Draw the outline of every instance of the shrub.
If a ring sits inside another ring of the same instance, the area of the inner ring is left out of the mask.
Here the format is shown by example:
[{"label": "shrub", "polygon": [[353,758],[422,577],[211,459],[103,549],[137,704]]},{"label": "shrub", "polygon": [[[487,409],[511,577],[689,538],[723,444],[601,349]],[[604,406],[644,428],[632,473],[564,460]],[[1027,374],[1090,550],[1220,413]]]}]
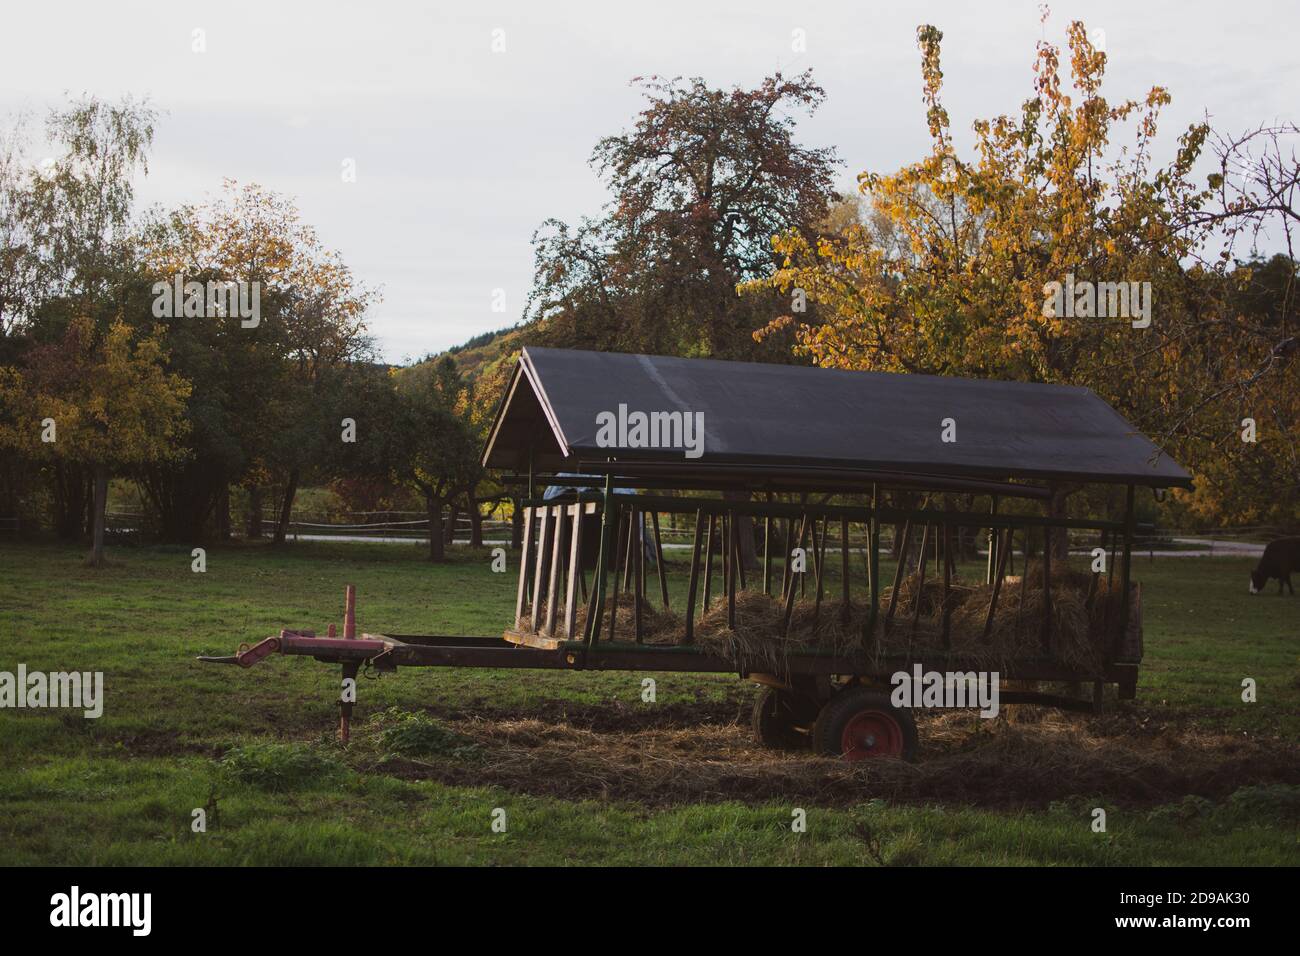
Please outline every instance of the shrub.
[{"label": "shrub", "polygon": [[381,745],[386,752],[409,757],[427,757],[438,756],[458,758],[470,756],[477,750],[477,746],[468,738],[449,729],[422,712],[407,713],[394,708],[381,713],[375,718],[381,727],[379,737]]}]

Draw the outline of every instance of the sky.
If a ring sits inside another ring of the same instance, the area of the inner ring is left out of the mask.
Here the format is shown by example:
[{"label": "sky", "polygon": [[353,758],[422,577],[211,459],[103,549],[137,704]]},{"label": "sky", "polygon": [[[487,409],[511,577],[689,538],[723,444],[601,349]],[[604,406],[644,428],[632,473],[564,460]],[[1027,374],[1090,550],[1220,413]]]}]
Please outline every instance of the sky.
[{"label": "sky", "polygon": [[972,120],[1015,110],[1030,94],[1035,43],[1042,38],[1062,44],[1069,21],[1081,18],[1107,51],[1107,96],[1140,98],[1157,83],[1170,90],[1157,157],[1170,155],[1187,124],[1205,119],[1229,132],[1279,120],[1299,120],[1300,60],[1293,48],[1300,7],[1290,2],[1056,3],[1044,28],[1037,3],[1018,0],[914,3],[657,0],[654,4],[600,3],[190,2],[63,3],[44,0],[9,7],[0,37],[0,113],[40,117],[68,95],[145,96],[161,111],[148,175],[137,184],[137,203],[168,207],[214,197],[226,178],[258,184],[291,197],[327,246],[338,249],[360,280],[383,291],[368,323],[382,357],[395,363],[415,359],[519,321],[532,282],[532,234],[545,219],[596,215],[609,196],[587,161],[598,139],[630,127],[643,101],[629,81],[638,75],[701,76],[713,86],[754,86],[772,72],[811,69],[828,96],[820,111],[798,127],[803,144],[837,147],[845,189],[863,169],[890,173],[928,150],[915,30],[928,22],[943,30],[944,100],[960,143],[969,143]]}]

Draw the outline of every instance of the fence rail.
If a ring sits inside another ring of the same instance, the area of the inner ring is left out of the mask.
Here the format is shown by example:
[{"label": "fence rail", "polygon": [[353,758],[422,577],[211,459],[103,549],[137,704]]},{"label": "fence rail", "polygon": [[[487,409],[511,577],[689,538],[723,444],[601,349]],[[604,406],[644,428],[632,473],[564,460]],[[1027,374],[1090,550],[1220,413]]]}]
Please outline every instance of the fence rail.
[{"label": "fence rail", "polygon": [[[408,511],[324,512],[295,512],[287,529],[288,536],[427,540],[430,524],[426,513]],[[1209,529],[1175,529],[1139,524],[1135,528],[1133,551],[1138,554],[1178,551],[1194,553],[1237,555],[1250,552],[1275,538],[1285,536],[1287,529],[1266,525]],[[673,515],[671,521],[665,519],[661,532],[664,546],[675,550],[691,547],[695,524],[689,515]],[[107,512],[107,528],[115,534],[138,534],[148,529],[152,519],[144,514],[128,512]],[[1073,528],[1068,532],[1071,551],[1088,551],[1102,543],[1100,531]],[[483,519],[481,526],[485,541],[510,540],[513,523],[507,519]],[[472,526],[469,516],[457,515],[453,540],[468,540]],[[884,524],[880,530],[880,545],[883,551],[892,551],[895,528]],[[20,518],[0,516],[0,533],[20,531]],[[855,531],[850,537],[850,548],[863,551],[867,545],[866,536]],[[278,522],[277,514],[263,515],[264,534],[269,536]],[[339,518],[362,518],[358,521],[346,521]]]}]

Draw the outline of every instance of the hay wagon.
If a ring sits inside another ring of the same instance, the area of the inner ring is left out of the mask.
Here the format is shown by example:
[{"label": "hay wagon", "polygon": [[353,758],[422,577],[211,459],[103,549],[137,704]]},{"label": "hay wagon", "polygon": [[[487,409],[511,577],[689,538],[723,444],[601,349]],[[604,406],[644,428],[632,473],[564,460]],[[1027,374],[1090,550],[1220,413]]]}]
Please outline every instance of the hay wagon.
[{"label": "hay wagon", "polygon": [[[1090,390],[1074,387],[535,348],[521,353],[482,457],[517,488],[523,533],[513,618],[498,636],[357,634],[355,590],[347,587],[342,634],[288,629],[216,662],[249,666],[275,652],[341,665],[345,686],[363,667],[384,673],[408,666],[733,673],[760,685],[753,711],[754,734],[770,747],[807,746],[827,755],[912,757],[917,743],[912,711],[890,699],[897,675],[944,674],[949,686],[984,674],[1001,683],[1000,701],[1100,709],[1112,684],[1118,699],[1134,698],[1142,653],[1141,592],[1130,576],[1136,490],[1190,486],[1189,476]],[[1119,518],[1070,517],[1063,507],[1069,491],[1111,485]],[[1058,534],[1087,537],[1088,571],[1063,568],[1048,540]],[[343,701],[339,733],[347,740],[354,703]],[[892,574],[882,569],[882,541],[889,532]]]}]

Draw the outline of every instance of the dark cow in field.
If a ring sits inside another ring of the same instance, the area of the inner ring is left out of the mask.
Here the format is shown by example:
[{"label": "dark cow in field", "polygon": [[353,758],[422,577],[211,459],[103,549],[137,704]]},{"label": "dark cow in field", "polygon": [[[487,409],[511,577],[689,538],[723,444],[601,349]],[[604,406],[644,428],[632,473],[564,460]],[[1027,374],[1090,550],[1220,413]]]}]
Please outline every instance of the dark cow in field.
[{"label": "dark cow in field", "polygon": [[1294,571],[1300,571],[1300,536],[1275,540],[1266,545],[1258,565],[1251,573],[1250,593],[1255,594],[1261,593],[1268,580],[1275,577],[1279,582],[1279,594],[1283,593],[1284,586],[1290,589],[1292,596],[1295,592],[1289,576]]}]

